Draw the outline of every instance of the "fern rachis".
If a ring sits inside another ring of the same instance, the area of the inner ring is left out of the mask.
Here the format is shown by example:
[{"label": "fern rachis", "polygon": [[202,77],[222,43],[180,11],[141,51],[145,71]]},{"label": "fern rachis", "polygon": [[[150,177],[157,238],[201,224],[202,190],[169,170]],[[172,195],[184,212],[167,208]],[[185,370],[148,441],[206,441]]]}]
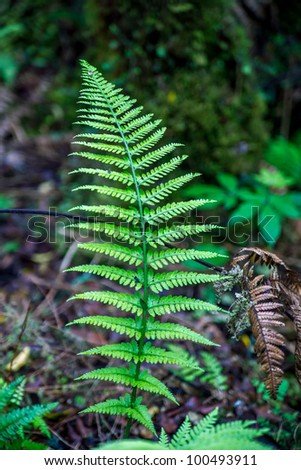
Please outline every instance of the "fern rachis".
[{"label": "fern rachis", "polygon": [[[161,323],[154,318],[168,313],[194,309],[216,309],[216,307],[203,301],[182,296],[162,295],[165,291],[180,286],[192,285],[201,282],[211,282],[217,279],[216,275],[188,272],[178,270],[157,272],[170,264],[197,258],[196,249],[164,248],[170,242],[174,242],[191,235],[210,231],[215,226],[203,225],[167,225],[169,221],[210,201],[204,200],[168,203],[164,200],[198,174],[190,174],[168,178],[187,156],[177,156],[164,163],[159,161],[178,148],[179,144],[158,145],[165,132],[165,128],[159,128],[160,120],[152,120],[152,115],[141,115],[143,107],[134,107],[135,101],[124,95],[113,85],[108,83],[97,70],[82,60],[83,78],[83,89],[80,95],[80,103],[87,107],[81,110],[78,124],[91,127],[95,133],[83,133],[77,136],[75,143],[88,149],[76,151],[75,156],[105,164],[103,168],[81,167],[74,172],[103,178],[109,185],[91,184],[80,186],[75,190],[91,191],[97,196],[94,205],[83,205],[72,209],[80,209],[96,215],[113,217],[117,222],[111,223],[94,221],[77,223],[71,226],[91,230],[113,237],[115,243],[83,243],[79,246],[93,253],[100,253],[131,266],[126,268],[104,265],[84,265],[70,269],[103,277],[133,289],[133,293],[123,293],[108,291],[85,292],[72,297],[77,299],[97,301],[117,308],[133,316],[129,318],[115,318],[104,315],[77,319],[71,324],[88,324],[98,326],[126,335],[132,341],[93,348],[84,354],[98,354],[130,362],[128,369],[112,367],[90,372],[81,377],[113,381],[130,387],[131,393],[117,399],[111,399],[90,407],[86,411],[125,415],[128,419],[125,435],[129,434],[132,420],[136,420],[155,433],[155,429],[147,409],[138,396],[138,389],[160,394],[176,402],[172,394],[163,383],[142,369],[143,364],[184,364],[177,355],[162,348],[153,346],[150,341],[164,339],[190,340],[209,345],[214,344],[189,328],[171,323]],[[98,195],[117,200],[117,205],[98,203]],[[204,252],[205,258],[215,257],[214,253]],[[159,228],[163,221],[166,226]]]}]

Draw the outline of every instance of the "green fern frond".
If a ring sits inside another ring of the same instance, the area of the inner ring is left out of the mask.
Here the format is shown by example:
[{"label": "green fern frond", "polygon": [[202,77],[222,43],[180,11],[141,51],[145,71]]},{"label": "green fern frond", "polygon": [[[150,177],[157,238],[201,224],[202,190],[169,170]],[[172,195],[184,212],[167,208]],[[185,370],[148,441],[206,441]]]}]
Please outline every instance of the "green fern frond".
[{"label": "green fern frond", "polygon": [[169,444],[169,439],[167,434],[163,427],[161,430],[161,431],[158,443],[163,448],[168,448]]},{"label": "green fern frond", "polygon": [[110,399],[98,404],[89,407],[81,412],[86,413],[92,412],[101,413],[113,415],[117,415],[128,416],[129,418],[139,422],[147,428],[154,434],[156,435],[156,432],[147,408],[146,406],[139,404],[141,403],[138,399],[132,404],[129,395],[127,395],[118,399]]},{"label": "green fern frond", "polygon": [[171,369],[172,373],[177,376],[188,382],[193,382],[196,378],[200,377],[204,370],[199,368],[200,365],[198,360],[186,350],[182,347],[178,345],[172,344],[171,343],[166,345],[169,351],[170,351],[175,355],[179,356],[183,361],[184,365],[180,366],[175,369]]},{"label": "green fern frond", "polygon": [[181,425],[177,432],[173,437],[169,445],[169,449],[174,449],[185,448],[188,444],[192,426],[188,416],[186,416],[184,421]]},{"label": "green fern frond", "polygon": [[[23,386],[25,381],[24,377],[20,377],[0,390],[1,409],[0,412],[0,447],[5,449],[12,448],[22,448],[22,441],[19,442],[19,439],[24,440],[25,432],[30,428],[36,428],[49,437],[49,431],[44,419],[45,415],[57,407],[57,403],[53,403],[29,406],[21,408],[17,407],[20,400],[20,392],[23,398]],[[22,389],[17,389],[22,386]]]},{"label": "green fern frond", "polygon": [[[25,392],[26,378],[22,376],[21,377],[17,379],[12,383],[16,385],[15,388],[14,392],[11,398],[10,399],[10,404],[16,406],[20,406],[21,402],[23,401]],[[20,383],[19,381],[20,379]]]},{"label": "green fern frond", "polygon": [[37,416],[33,421],[32,423],[34,428],[39,430],[42,434],[49,438],[51,437],[51,434],[47,424],[45,421],[45,418],[44,420],[43,415],[39,416]]},{"label": "green fern frond", "polygon": [[126,131],[129,127],[131,125],[138,127],[137,126],[138,119],[145,119],[148,115],[141,116],[137,119],[135,119],[143,110],[143,106],[138,106],[134,108],[133,108],[129,111],[125,111],[123,115],[124,116],[121,116],[119,120],[121,129]]},{"label": "green fern frond", "polygon": [[136,440],[122,440],[117,442],[113,442],[99,446],[96,450],[206,450],[267,450],[272,448],[268,445],[257,440],[266,433],[268,429],[256,429],[252,421],[238,421],[222,424],[216,424],[218,409],[215,409],[193,427],[188,416],[174,435],[171,441],[162,427],[158,442],[135,439]]},{"label": "green fern frond", "polygon": [[196,425],[192,427],[187,417],[182,425],[174,436],[167,449],[176,450],[191,450],[195,449],[206,450],[261,450],[269,448],[254,439],[263,435],[266,430],[264,429],[259,430],[251,427],[254,423],[250,421],[243,422],[239,421],[230,422],[216,425],[218,414],[218,409],[216,408],[204,418]]},{"label": "green fern frond", "polygon": [[4,442],[14,440],[16,436],[24,438],[24,428],[33,422],[36,417],[46,412],[47,408],[43,405],[36,405],[31,407],[26,407],[14,410],[5,415],[2,415],[0,421],[0,442]]},{"label": "green fern frond", "polygon": [[[153,117],[153,114],[146,114],[148,115],[141,116],[135,119],[135,118],[128,119],[128,115],[126,120],[123,118],[120,120],[122,129],[125,135],[130,134],[136,129],[140,129],[144,128],[146,124],[150,122]],[[160,124],[161,120],[157,120],[156,122],[155,120],[155,126],[156,128],[158,124]],[[142,106],[139,111],[140,113],[142,110]]]},{"label": "green fern frond", "polygon": [[[194,235],[206,233],[218,227],[214,225],[166,225],[174,218],[196,209],[211,201],[206,200],[169,202],[156,206],[168,196],[199,175],[191,173],[170,178],[186,157],[172,154],[182,145],[177,143],[161,144],[166,129],[150,114],[142,115],[143,108],[135,105],[136,101],[123,94],[122,90],[107,82],[99,72],[85,61],[81,61],[83,85],[79,101],[82,105],[78,113],[78,124],[89,128],[76,136],[74,143],[81,147],[73,155],[103,164],[105,168],[81,167],[73,172],[101,178],[100,183],[84,184],[74,190],[87,190],[104,196],[104,203],[83,204],[73,209],[91,213],[97,220],[70,224],[70,228],[95,232],[95,236],[105,236],[107,240],[80,244],[80,248],[98,254],[105,255],[126,264],[126,267],[92,264],[86,264],[68,270],[100,276],[136,290],[134,294],[114,292],[88,292],[77,294],[71,299],[91,300],[114,306],[123,311],[133,314],[136,318],[111,318],[107,316],[89,316],[75,320],[70,324],[99,326],[127,336],[127,340],[118,344],[105,345],[90,349],[82,354],[94,354],[130,362],[129,368],[112,367],[86,373],[80,378],[93,378],[122,384],[131,388],[131,394],[117,400],[108,400],[85,410],[113,414],[120,414],[128,417],[127,434],[132,420],[136,420],[154,432],[154,428],[147,410],[137,395],[139,390],[158,393],[175,402],[173,395],[163,384],[141,368],[144,364],[171,364],[193,368],[199,372],[200,368],[194,359],[188,360],[175,352],[153,346],[148,340],[159,339],[190,340],[208,345],[214,344],[198,333],[180,325],[155,322],[153,316],[196,309],[219,310],[210,303],[181,296],[168,295],[160,297],[153,294],[177,287],[215,281],[222,278],[217,275],[179,271],[153,272],[169,265],[199,258],[213,258],[216,254],[190,249],[152,250]],[[105,216],[114,219],[114,223],[106,223],[96,218]],[[120,200],[122,205],[110,205],[110,197]],[[113,244],[108,243],[107,236],[114,240]],[[159,224],[166,224],[162,229]]]},{"label": "green fern frond", "polygon": [[[192,382],[198,377],[201,383],[206,383],[212,386],[214,390],[219,391],[224,391],[228,390],[227,379],[224,373],[221,365],[217,358],[212,354],[208,352],[204,351],[200,354],[202,361],[201,359],[201,364],[204,369],[202,373],[196,373],[195,371],[188,367],[179,368],[175,373],[183,378],[187,381]],[[196,360],[185,349],[180,346],[169,344],[168,349],[186,359],[187,362]]]},{"label": "green fern frond", "polygon": [[205,371],[200,378],[201,382],[207,383],[213,387],[214,389],[224,391],[228,390],[227,378],[224,373],[221,365],[217,358],[212,354],[204,351],[200,354],[202,361],[203,366]]},{"label": "green fern frond", "polygon": [[[23,385],[21,384],[25,381],[23,376],[18,378],[14,381],[9,384],[4,383],[4,385],[0,390],[0,412],[9,404],[14,402],[15,396],[16,398],[18,394],[19,396],[18,388]],[[23,393],[21,398],[22,399],[23,397]]]},{"label": "green fern frond", "polygon": [[[76,139],[77,137],[82,138],[86,138],[98,141],[103,141],[108,142],[118,143],[122,144],[122,138],[118,135],[113,134],[109,133],[102,134],[94,133],[82,133],[77,136],[73,137]],[[113,146],[117,154],[118,153],[123,153],[124,151],[123,147],[121,146]],[[110,146],[106,149],[109,151],[113,151],[114,153],[114,150],[110,150]],[[74,141],[77,145],[79,142]],[[86,145],[86,143],[82,143],[80,144]],[[100,150],[105,150],[101,148],[100,148]],[[96,141],[97,145],[99,145],[98,142],[97,143]],[[103,145],[102,142],[100,145]]]},{"label": "green fern frond", "polygon": [[218,419],[219,410],[217,407],[196,424],[191,430],[189,438],[190,441],[193,441],[198,438],[201,433],[205,433],[210,430],[215,426]]},{"label": "green fern frond", "polygon": [[244,450],[262,450],[267,449],[267,446],[255,440],[257,438],[261,436],[265,431],[250,427],[255,424],[255,422],[247,421],[249,422],[237,421],[221,424],[220,424],[205,432],[200,433],[198,437],[185,448],[188,449],[199,448],[209,450],[233,450],[237,449]]}]

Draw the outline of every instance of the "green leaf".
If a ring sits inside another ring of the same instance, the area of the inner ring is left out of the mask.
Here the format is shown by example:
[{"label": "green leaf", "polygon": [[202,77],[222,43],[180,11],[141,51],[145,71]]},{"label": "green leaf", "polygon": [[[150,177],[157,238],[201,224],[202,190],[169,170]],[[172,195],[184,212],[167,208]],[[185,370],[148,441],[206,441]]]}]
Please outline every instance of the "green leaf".
[{"label": "green leaf", "polygon": [[274,210],[271,206],[267,206],[260,211],[260,217],[258,225],[261,235],[263,239],[268,245],[273,246],[277,241],[280,235],[281,231],[281,218]]},{"label": "green leaf", "polygon": [[196,185],[191,185],[187,188],[184,191],[185,196],[190,197],[202,197],[207,198],[211,200],[216,200],[216,203],[211,203],[210,208],[218,207],[223,204],[224,200],[225,193],[223,189],[219,188],[218,186],[203,184],[194,184]]},{"label": "green leaf", "polygon": [[247,202],[241,204],[237,207],[235,211],[233,211],[229,220],[229,224],[232,225],[243,220],[251,220],[255,215],[256,214],[255,209],[255,205],[252,203]]},{"label": "green leaf", "polygon": [[289,218],[299,218],[301,214],[301,212],[295,204],[294,204],[290,194],[286,195],[280,195],[272,194],[270,198],[270,202],[276,212],[278,212],[280,216],[286,217]]},{"label": "green leaf", "polygon": [[238,191],[238,197],[244,201],[248,201],[251,205],[257,206],[261,206],[264,203],[265,199],[265,194],[256,193],[246,188],[240,188]]},{"label": "green leaf", "polygon": [[217,179],[220,185],[226,189],[227,190],[232,192],[236,190],[238,186],[238,181],[235,176],[232,175],[227,173],[218,173],[217,175]]}]

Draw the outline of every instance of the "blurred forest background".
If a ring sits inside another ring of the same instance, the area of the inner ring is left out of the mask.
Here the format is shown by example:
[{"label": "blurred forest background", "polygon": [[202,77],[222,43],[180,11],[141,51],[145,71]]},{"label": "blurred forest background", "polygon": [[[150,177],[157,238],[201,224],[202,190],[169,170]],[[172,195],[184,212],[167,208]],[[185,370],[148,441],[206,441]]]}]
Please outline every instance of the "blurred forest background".
[{"label": "blurred forest background", "polygon": [[[0,8],[0,208],[14,207],[67,210],[76,204],[78,195],[69,191],[76,184],[76,176],[67,174],[76,163],[67,157],[74,132],[72,124],[76,119],[76,104],[81,83],[79,59],[84,58],[102,71],[106,78],[121,86],[167,126],[167,139],[185,144],[185,152],[190,156],[181,170],[202,172],[202,178],[182,191],[181,198],[208,197],[219,200],[202,216],[219,216],[221,225],[227,226],[227,236],[216,240],[216,250],[230,256],[243,246],[255,245],[275,251],[292,267],[301,269],[301,3],[290,0],[149,0],[75,0],[71,2],[38,0],[2,0]],[[108,334],[88,330],[66,331],[62,325],[80,315],[79,305],[66,305],[65,300],[78,288],[74,277],[61,274],[61,270],[83,254],[75,254],[75,244],[67,238],[63,222],[49,222],[53,239],[39,243],[28,242],[28,217],[12,215],[0,217],[0,352],[3,378],[9,381],[12,371],[4,367],[21,352],[25,353],[14,370],[14,374],[24,373],[28,378],[28,401],[60,401],[60,408],[51,419],[52,445],[57,448],[85,448],[119,435],[110,420],[100,425],[98,417],[79,417],[78,412],[98,394],[92,386],[86,394],[86,384],[71,381],[87,369],[90,359],[76,358],[82,341],[94,345],[112,340]],[[222,316],[196,315],[186,320],[223,346],[215,353],[223,379],[221,383],[181,374],[170,378],[179,391],[181,408],[167,405],[152,411],[167,432],[175,431],[188,412],[203,417],[217,405],[223,410],[224,419],[254,419],[269,426],[271,442],[278,448],[301,448],[301,433],[298,428],[301,394],[292,372],[292,361],[286,365],[286,381],[278,402],[269,400],[262,386],[248,330],[238,341],[231,338]],[[215,292],[203,287],[193,294],[214,302]],[[85,310],[96,314],[98,306],[88,304]],[[230,296],[223,301],[229,307],[233,301]],[[97,286],[95,279],[87,279],[91,286]],[[189,348],[201,360],[198,349]],[[137,435],[143,435],[143,429],[137,428]]]}]

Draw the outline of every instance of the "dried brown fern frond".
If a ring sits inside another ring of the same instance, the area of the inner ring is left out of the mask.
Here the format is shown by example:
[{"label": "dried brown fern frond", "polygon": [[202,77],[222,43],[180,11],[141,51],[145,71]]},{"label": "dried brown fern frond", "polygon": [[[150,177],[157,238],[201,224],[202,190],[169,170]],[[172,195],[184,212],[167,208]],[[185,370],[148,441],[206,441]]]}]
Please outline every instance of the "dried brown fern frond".
[{"label": "dried brown fern frond", "polygon": [[282,306],[278,301],[270,285],[262,285],[262,276],[258,276],[253,279],[247,281],[251,302],[251,307],[249,312],[249,316],[253,335],[256,340],[254,350],[257,355],[261,368],[265,375],[265,383],[272,396],[275,397],[283,376],[283,370],[284,354],[283,347],[285,343],[284,336],[276,329],[284,326],[283,316],[280,310]]},{"label": "dried brown fern frond", "polygon": [[[268,390],[274,398],[283,375],[283,368],[285,339],[279,330],[284,324],[287,317],[294,323],[296,331],[295,366],[296,377],[301,386],[301,276],[289,267],[276,255],[260,248],[242,248],[231,262],[232,266],[240,266],[243,273],[242,285],[244,290],[250,296],[251,306],[249,312],[250,323],[255,340],[255,351],[262,369],[265,374],[265,382]],[[260,265],[269,268],[269,275],[256,276],[255,267]]]},{"label": "dried brown fern frond", "polygon": [[295,316],[294,323],[296,328],[297,334],[296,342],[295,355],[295,371],[296,377],[300,385],[301,385],[301,312],[299,307],[298,312],[299,313]]},{"label": "dried brown fern frond", "polygon": [[285,271],[291,271],[285,263],[276,255],[265,250],[255,247],[251,248],[243,248],[236,254],[232,260],[232,265],[243,263],[243,268],[247,270],[253,268],[256,264],[263,265],[268,266],[266,267],[279,270],[283,269]]},{"label": "dried brown fern frond", "polygon": [[[282,302],[282,308],[284,312],[287,316],[293,323],[295,327],[296,331],[296,341],[294,361],[295,365],[295,374],[298,381],[301,386],[301,313],[300,296],[297,292],[296,285],[292,289],[280,281],[276,281],[275,285],[278,291],[278,295]],[[291,282],[287,285],[291,286]]]}]

